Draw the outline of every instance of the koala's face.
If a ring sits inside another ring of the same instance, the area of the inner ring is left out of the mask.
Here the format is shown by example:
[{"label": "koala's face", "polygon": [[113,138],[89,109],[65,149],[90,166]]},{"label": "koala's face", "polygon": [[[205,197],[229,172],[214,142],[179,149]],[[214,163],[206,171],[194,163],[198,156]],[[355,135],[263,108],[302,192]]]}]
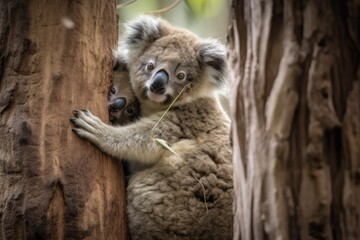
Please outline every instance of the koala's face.
[{"label": "koala's face", "polygon": [[139,100],[146,105],[162,109],[170,104],[179,94],[185,86],[188,86],[177,102],[187,101],[189,99],[209,95],[221,85],[226,71],[225,58],[225,51],[223,46],[215,40],[202,40],[192,33],[186,30],[174,27],[162,20],[148,16],[143,16],[138,19],[128,24],[124,36],[125,40],[124,44],[128,51],[128,60],[131,77],[131,83],[135,93]]},{"label": "koala's face", "polygon": [[113,82],[109,89],[108,100],[109,119],[112,124],[119,125],[124,125],[134,121],[140,117],[140,106],[139,102],[136,98],[134,93],[131,87],[129,73],[127,67],[122,63],[118,63],[114,68],[113,78]]},{"label": "koala's face", "polygon": [[[163,37],[150,46],[140,57],[133,62],[133,65],[138,67],[133,73],[133,83],[134,88],[138,93],[140,98],[144,101],[151,101],[160,104],[168,105],[177,96],[186,85],[196,85],[200,80],[199,76],[201,69],[196,57],[196,53],[193,48],[187,45],[186,39],[174,39],[171,37]],[[190,90],[186,89],[186,93]]]}]

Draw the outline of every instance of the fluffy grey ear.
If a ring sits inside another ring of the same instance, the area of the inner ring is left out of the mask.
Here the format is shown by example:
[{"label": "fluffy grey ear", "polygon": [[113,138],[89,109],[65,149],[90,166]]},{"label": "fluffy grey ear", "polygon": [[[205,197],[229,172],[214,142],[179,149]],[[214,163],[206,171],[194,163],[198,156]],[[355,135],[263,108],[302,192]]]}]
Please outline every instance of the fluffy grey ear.
[{"label": "fluffy grey ear", "polygon": [[127,55],[128,51],[122,47],[119,47],[115,50],[113,50],[114,59],[113,70],[116,71],[128,71],[127,63],[126,58],[127,60]]},{"label": "fluffy grey ear", "polygon": [[198,52],[198,58],[201,65],[204,69],[214,80],[216,84],[221,85],[223,84],[226,78],[227,74],[227,68],[225,58],[226,53],[224,45],[218,41],[213,39],[207,39],[202,43]]},{"label": "fluffy grey ear", "polygon": [[129,22],[125,25],[125,31],[123,37],[123,44],[126,46],[124,47],[130,51],[128,52],[141,52],[150,44],[162,36],[161,21],[157,18],[147,15],[142,15],[133,20]]}]

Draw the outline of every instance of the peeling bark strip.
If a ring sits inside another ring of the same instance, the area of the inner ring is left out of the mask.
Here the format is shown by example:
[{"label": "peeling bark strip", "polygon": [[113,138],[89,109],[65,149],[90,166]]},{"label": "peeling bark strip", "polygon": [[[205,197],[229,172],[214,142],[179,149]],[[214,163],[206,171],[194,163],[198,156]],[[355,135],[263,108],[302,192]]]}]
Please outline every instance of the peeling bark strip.
[{"label": "peeling bark strip", "polygon": [[0,2],[0,239],[126,239],[125,216],[125,189],[122,169],[113,161],[93,147],[72,133],[69,118],[72,114],[72,109],[82,106],[90,109],[105,120],[107,115],[107,92],[112,72],[112,57],[111,46],[115,46],[117,38],[117,23],[115,9],[115,1],[104,0],[98,1],[84,1],[6,0]]},{"label": "peeling bark strip", "polygon": [[243,240],[288,239],[360,239],[360,112],[360,72],[359,67],[360,53],[360,3],[354,0],[342,1],[323,1],[233,0],[231,5],[232,17],[230,24],[228,39],[230,71],[230,77],[235,87],[231,101],[233,125],[235,199],[234,238]]}]

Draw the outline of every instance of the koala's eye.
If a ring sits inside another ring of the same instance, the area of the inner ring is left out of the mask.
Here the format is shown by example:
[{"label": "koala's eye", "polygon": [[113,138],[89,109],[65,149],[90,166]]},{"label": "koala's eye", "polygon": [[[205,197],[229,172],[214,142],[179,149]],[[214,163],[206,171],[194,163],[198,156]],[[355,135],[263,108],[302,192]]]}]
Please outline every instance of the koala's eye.
[{"label": "koala's eye", "polygon": [[133,114],[134,110],[130,107],[126,109],[126,110],[129,115]]},{"label": "koala's eye", "polygon": [[146,68],[147,71],[151,71],[155,68],[154,63],[150,61],[150,62],[147,63]]},{"label": "koala's eye", "polygon": [[180,80],[184,80],[186,76],[184,72],[180,72],[175,76]]},{"label": "koala's eye", "polygon": [[113,86],[110,91],[112,93],[110,94],[115,94],[116,92],[116,90]]}]

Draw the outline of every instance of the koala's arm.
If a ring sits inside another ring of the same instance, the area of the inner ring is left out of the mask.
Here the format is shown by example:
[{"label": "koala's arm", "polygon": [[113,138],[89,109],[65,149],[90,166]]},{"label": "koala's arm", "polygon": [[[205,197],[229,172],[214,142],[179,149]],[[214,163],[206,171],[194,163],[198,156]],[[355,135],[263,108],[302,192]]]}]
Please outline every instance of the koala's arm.
[{"label": "koala's arm", "polygon": [[[145,164],[152,164],[157,162],[161,157],[165,150],[156,144],[152,139],[152,129],[158,119],[154,118],[143,118],[133,124],[125,126],[111,126],[104,123],[98,118],[92,114],[87,110],[74,110],[74,117],[70,120],[77,126],[72,130],[80,136],[89,140],[102,151],[110,155],[120,159],[126,159],[139,162]],[[157,133],[163,132],[157,126]]]}]

